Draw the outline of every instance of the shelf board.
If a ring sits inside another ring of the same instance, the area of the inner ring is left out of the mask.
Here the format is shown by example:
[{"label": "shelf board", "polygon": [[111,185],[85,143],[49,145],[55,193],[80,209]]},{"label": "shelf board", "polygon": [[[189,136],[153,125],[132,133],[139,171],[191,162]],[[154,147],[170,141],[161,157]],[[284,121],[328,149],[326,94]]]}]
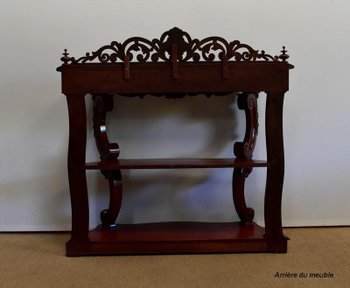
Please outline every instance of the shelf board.
[{"label": "shelf board", "polygon": [[228,168],[239,167],[243,168],[260,167],[268,167],[267,161],[257,160],[238,159],[232,158],[164,158],[155,158],[153,159],[120,159],[112,161],[113,160],[106,160],[98,162],[94,162],[86,163],[85,168],[89,170],[104,170],[127,169],[161,169],[206,168]]},{"label": "shelf board", "polygon": [[162,222],[158,223],[124,224],[117,225],[115,228],[107,228],[100,225],[95,229],[89,232],[89,241],[84,244],[76,244],[72,242],[67,242],[67,256],[73,256],[96,255],[121,255],[144,254],[215,253],[256,252],[270,252],[268,246],[268,242],[265,236],[265,229],[254,223],[243,224],[239,222]]}]

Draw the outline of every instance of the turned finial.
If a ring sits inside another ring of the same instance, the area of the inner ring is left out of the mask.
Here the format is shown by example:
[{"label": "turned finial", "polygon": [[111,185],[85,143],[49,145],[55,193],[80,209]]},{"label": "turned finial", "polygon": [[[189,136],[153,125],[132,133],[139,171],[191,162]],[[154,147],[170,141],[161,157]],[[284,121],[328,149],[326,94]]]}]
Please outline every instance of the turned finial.
[{"label": "turned finial", "polygon": [[64,53],[62,53],[63,57],[62,56],[60,60],[65,64],[63,65],[67,64],[68,64],[68,63],[71,59],[69,56],[69,52],[68,54],[67,49],[64,49]]},{"label": "turned finial", "polygon": [[288,53],[287,55],[287,49],[286,51],[285,46],[283,46],[281,52],[282,54],[279,55],[279,58],[283,61],[281,62],[286,62],[289,57]]}]

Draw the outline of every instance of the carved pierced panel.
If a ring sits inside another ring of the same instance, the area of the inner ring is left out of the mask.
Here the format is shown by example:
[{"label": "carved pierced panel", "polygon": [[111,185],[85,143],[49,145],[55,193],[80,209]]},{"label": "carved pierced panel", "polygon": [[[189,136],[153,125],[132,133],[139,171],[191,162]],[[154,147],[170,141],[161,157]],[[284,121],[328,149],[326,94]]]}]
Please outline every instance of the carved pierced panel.
[{"label": "carved pierced panel", "polygon": [[128,39],[122,43],[114,41],[110,44],[102,47],[96,51],[86,53],[86,55],[77,59],[70,57],[66,49],[61,59],[64,65],[72,64],[97,63],[140,62],[138,63],[151,62],[168,62],[172,61],[185,62],[202,62],[225,61],[260,61],[287,62],[288,56],[284,47],[279,56],[272,56],[263,50],[259,51],[254,49],[248,45],[236,40],[229,42],[220,37],[209,37],[202,40],[196,39],[192,39],[190,35],[176,27],[164,33],[157,39],[150,40],[140,37],[133,37]]}]

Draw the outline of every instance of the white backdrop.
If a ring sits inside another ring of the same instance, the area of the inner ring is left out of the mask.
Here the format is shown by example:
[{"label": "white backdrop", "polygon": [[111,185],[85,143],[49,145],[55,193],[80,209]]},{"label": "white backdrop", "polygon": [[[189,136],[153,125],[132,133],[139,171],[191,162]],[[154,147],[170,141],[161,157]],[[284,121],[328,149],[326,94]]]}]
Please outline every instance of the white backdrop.
[{"label": "white backdrop", "polygon": [[[34,0],[0,0],[0,49],[1,55],[0,78],[0,154],[1,158],[0,189],[0,231],[30,230],[70,230],[70,204],[67,180],[66,163],[68,124],[65,98],[60,92],[60,74],[55,71],[64,48],[68,48],[72,56],[79,57],[115,40],[122,41],[131,36],[157,38],[165,31],[177,26],[196,38],[218,35],[231,40],[236,39],[274,55],[285,45],[291,56],[290,61],[296,68],[291,70],[290,91],[286,94],[284,123],[286,166],[283,205],[283,222],[285,226],[330,225],[350,225],[350,179],[350,153],[348,149],[350,141],[348,113],[349,103],[350,2],[345,0],[236,0],[194,0],[190,1],[140,0],[99,1],[83,0],[60,1]],[[154,98],[147,100],[122,98],[116,105],[116,112],[109,120],[115,124],[110,132],[113,139],[118,140],[124,157],[231,156],[232,142],[242,137],[243,129],[240,119],[244,119],[242,112],[237,110],[233,97],[207,99],[200,96],[192,99],[169,100]],[[125,195],[119,221],[131,223],[147,221],[187,220],[227,221],[238,218],[233,209],[230,185],[232,170],[151,171],[124,171]],[[256,169],[247,181],[247,201],[256,211],[256,221],[263,223],[263,196],[265,180],[265,169]],[[99,223],[98,214],[107,204],[107,186],[102,176],[89,172],[91,219],[91,227]],[[261,125],[255,158],[264,158],[263,94],[259,101]],[[88,144],[88,159],[97,159],[91,140]]]}]

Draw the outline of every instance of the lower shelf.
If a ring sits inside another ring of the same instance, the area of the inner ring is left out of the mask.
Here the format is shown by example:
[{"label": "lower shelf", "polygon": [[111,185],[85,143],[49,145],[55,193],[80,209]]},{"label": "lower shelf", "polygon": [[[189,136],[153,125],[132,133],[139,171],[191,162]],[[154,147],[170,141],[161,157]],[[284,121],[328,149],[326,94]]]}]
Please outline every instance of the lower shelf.
[{"label": "lower shelf", "polygon": [[121,224],[112,229],[99,226],[96,229],[89,232],[89,241],[86,243],[77,243],[69,241],[66,247],[67,256],[102,255],[163,254],[181,254],[204,253],[226,253],[249,252],[286,252],[287,246],[287,238],[283,238],[279,246],[285,247],[276,251],[270,247],[267,240],[264,236],[265,230],[261,227],[254,223],[244,224],[237,222],[214,223],[194,222],[166,222],[162,223],[132,224]]}]

